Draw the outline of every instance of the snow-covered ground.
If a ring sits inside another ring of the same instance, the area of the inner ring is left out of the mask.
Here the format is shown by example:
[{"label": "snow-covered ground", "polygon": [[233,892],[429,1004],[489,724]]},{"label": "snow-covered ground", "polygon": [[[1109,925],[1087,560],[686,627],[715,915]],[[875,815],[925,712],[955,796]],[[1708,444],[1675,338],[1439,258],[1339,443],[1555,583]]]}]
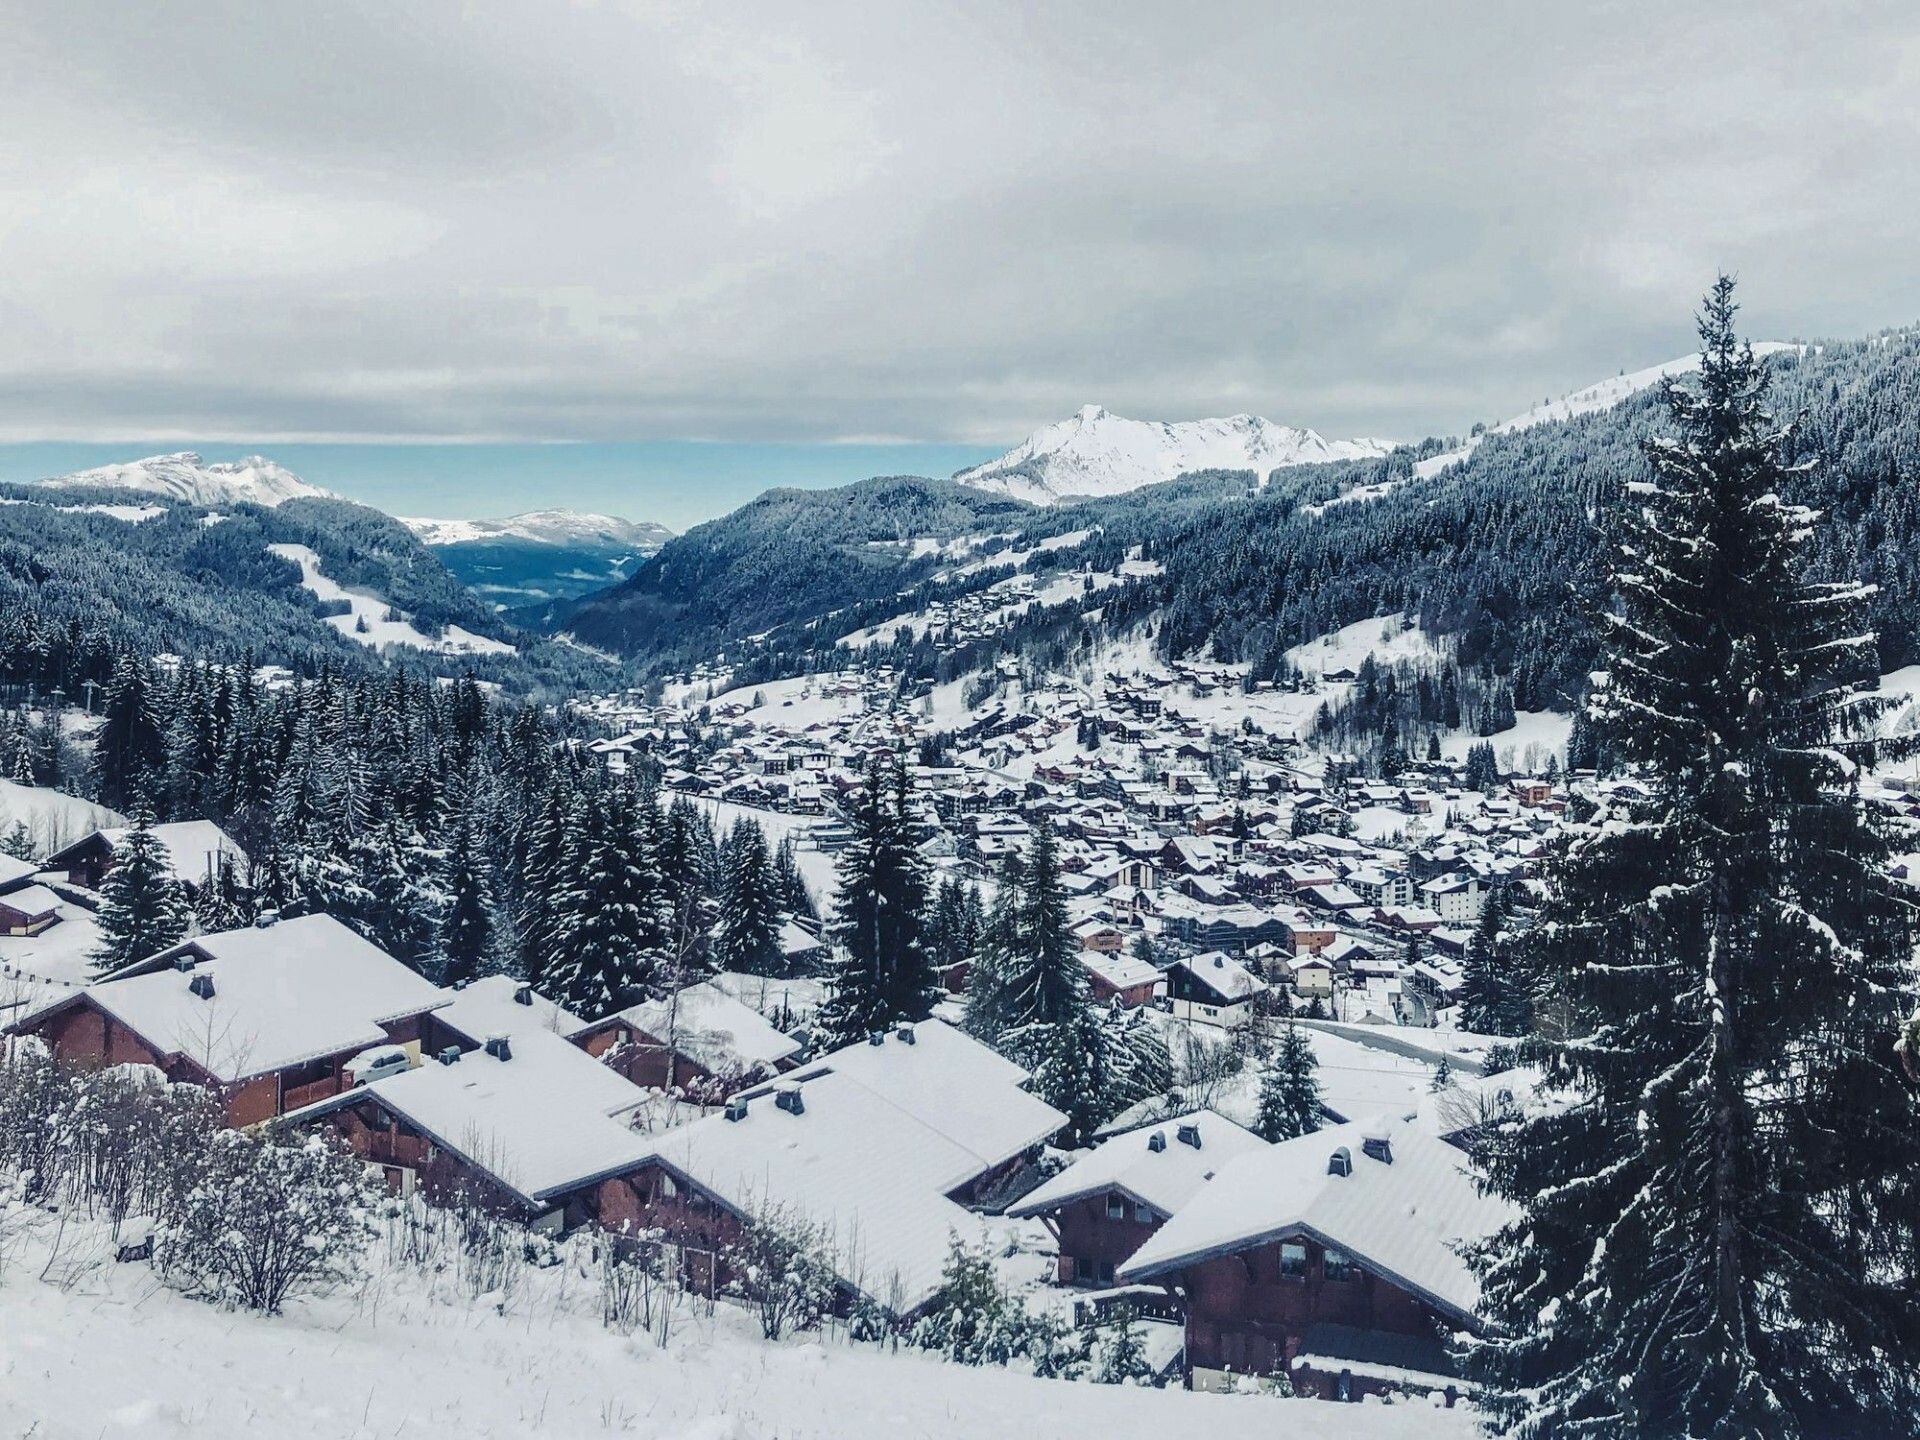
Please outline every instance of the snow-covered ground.
[{"label": "snow-covered ground", "polygon": [[1447,760],[1463,760],[1468,748],[1484,739],[1491,743],[1503,771],[1517,770],[1537,774],[1549,755],[1557,756],[1564,765],[1565,750],[1572,726],[1573,716],[1550,711],[1516,712],[1516,725],[1491,736],[1481,737],[1464,730],[1442,736],[1441,749]]},{"label": "snow-covered ground", "polygon": [[284,543],[268,545],[269,552],[295,563],[300,569],[302,586],[323,601],[346,601],[351,608],[348,614],[329,616],[326,621],[347,638],[377,650],[397,644],[447,654],[515,654],[514,646],[449,624],[438,639],[423,633],[404,618],[387,619],[392,609],[387,601],[365,590],[345,587],[325,575],[317,552],[305,545]]},{"label": "snow-covered ground", "polygon": [[125,817],[107,807],[53,789],[26,785],[0,778],[0,835],[12,830],[16,823],[24,823],[39,855],[44,856],[86,836],[94,830],[124,824]]},{"label": "snow-covered ground", "polygon": [[718,836],[722,839],[740,819],[750,819],[761,827],[770,847],[777,847],[786,839],[794,839],[796,862],[809,893],[823,916],[829,913],[837,894],[835,858],[812,847],[808,836],[819,817],[796,815],[699,796],[674,797],[685,798],[712,818]]},{"label": "snow-covered ground", "polygon": [[1443,653],[1439,645],[1401,613],[1356,622],[1293,647],[1284,653],[1289,664],[1313,676],[1342,669],[1356,670],[1369,654],[1382,666],[1405,661],[1423,662],[1435,660]]},{"label": "snow-covered ground", "polygon": [[1222,1440],[1466,1440],[1475,1433],[1473,1414],[1420,1403],[1347,1405],[1254,1395],[1228,1396],[1045,1380],[998,1368],[972,1368],[820,1334],[767,1344],[744,1313],[723,1303],[711,1318],[688,1310],[666,1345],[602,1328],[595,1282],[569,1266],[529,1273],[514,1289],[469,1300],[444,1273],[434,1285],[401,1265],[381,1266],[366,1283],[315,1301],[295,1301],[279,1319],[225,1312],[163,1288],[145,1263],[113,1264],[99,1226],[68,1225],[57,1261],[47,1264],[58,1222],[40,1215],[14,1239],[0,1283],[0,1425],[6,1435],[38,1439],[247,1440],[274,1435],[337,1440],[441,1434],[469,1440],[556,1440],[599,1434],[642,1440],[1004,1440],[1009,1434],[1153,1440],[1190,1432]]}]

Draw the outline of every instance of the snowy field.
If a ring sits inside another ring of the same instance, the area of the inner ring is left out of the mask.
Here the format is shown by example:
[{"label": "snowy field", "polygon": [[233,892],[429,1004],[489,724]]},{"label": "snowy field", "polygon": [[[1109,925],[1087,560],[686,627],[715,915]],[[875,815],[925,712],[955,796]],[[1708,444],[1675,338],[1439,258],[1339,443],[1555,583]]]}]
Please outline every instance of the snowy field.
[{"label": "snowy field", "polygon": [[391,607],[387,601],[369,592],[340,585],[322,572],[320,556],[309,546],[285,543],[268,545],[268,551],[299,566],[302,586],[324,602],[344,601],[351,607],[348,614],[329,616],[326,621],[347,638],[377,650],[399,645],[446,654],[515,654],[515,646],[449,624],[438,639],[424,633],[405,619],[390,619]]},{"label": "snowy field", "polygon": [[98,829],[124,824],[126,818],[111,809],[56,790],[0,779],[0,833],[10,832],[17,823],[25,824],[39,854],[44,855],[56,851]]},{"label": "snowy field", "polygon": [[1475,1433],[1472,1415],[1419,1403],[1350,1405],[1255,1396],[1221,1396],[1043,1380],[996,1368],[975,1369],[817,1334],[768,1345],[745,1314],[723,1303],[712,1318],[688,1312],[663,1351],[648,1335],[625,1336],[600,1326],[595,1282],[569,1268],[527,1272],[523,1284],[472,1300],[444,1272],[430,1285],[414,1270],[387,1267],[359,1286],[265,1319],[188,1300],[159,1285],[146,1264],[112,1264],[98,1226],[69,1226],[59,1259],[47,1265],[57,1222],[36,1215],[29,1231],[13,1235],[0,1276],[0,1435],[38,1439],[254,1440],[258,1437],[353,1440],[441,1434],[471,1440],[564,1440],[603,1435],[643,1440],[1005,1440],[1011,1436],[1151,1440],[1194,1432],[1223,1440],[1465,1440]]}]

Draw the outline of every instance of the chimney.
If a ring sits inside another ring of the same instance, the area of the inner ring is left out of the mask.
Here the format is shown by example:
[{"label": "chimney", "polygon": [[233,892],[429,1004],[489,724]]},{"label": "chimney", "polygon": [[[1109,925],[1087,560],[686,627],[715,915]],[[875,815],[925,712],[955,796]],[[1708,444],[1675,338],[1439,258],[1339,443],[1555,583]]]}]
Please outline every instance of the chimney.
[{"label": "chimney", "polygon": [[1352,1159],[1350,1150],[1345,1147],[1337,1147],[1329,1156],[1327,1171],[1328,1175],[1344,1178],[1352,1174]]},{"label": "chimney", "polygon": [[270,909],[260,911],[255,921],[255,927],[261,929],[269,928],[276,924],[280,917],[278,909]]},{"label": "chimney", "polygon": [[1187,1145],[1197,1150],[1202,1149],[1202,1139],[1198,1124],[1181,1124],[1177,1129],[1176,1137],[1180,1143]]},{"label": "chimney", "polygon": [[904,1044],[913,1045],[917,1043],[916,1033],[910,1024],[902,1024],[896,1031],[897,1038]]},{"label": "chimney", "polygon": [[1385,1164],[1393,1164],[1393,1158],[1390,1140],[1386,1133],[1370,1133],[1363,1136],[1363,1152],[1367,1157]]},{"label": "chimney", "polygon": [[177,955],[173,961],[173,968],[178,972],[184,973],[193,971],[196,962],[194,956],[190,952]]},{"label": "chimney", "polygon": [[490,1056],[502,1062],[511,1061],[511,1050],[509,1037],[503,1034],[488,1037],[485,1043],[485,1052]]},{"label": "chimney", "polygon": [[190,979],[189,988],[191,993],[202,1000],[211,1000],[215,993],[214,978],[209,974],[196,974]]},{"label": "chimney", "polygon": [[797,1116],[804,1114],[804,1102],[800,1087],[796,1084],[788,1084],[780,1087],[776,1092],[776,1107],[790,1114]]},{"label": "chimney", "polygon": [[748,1100],[743,1096],[733,1096],[727,1102],[725,1108],[725,1117],[730,1122],[738,1122],[747,1118],[748,1110]]},{"label": "chimney", "polygon": [[441,1049],[436,1056],[439,1063],[443,1065],[452,1065],[459,1063],[462,1053],[460,1047],[456,1045],[451,1045]]},{"label": "chimney", "polygon": [[533,998],[531,986],[522,984],[513,991],[513,1001],[518,1005],[531,1007]]},{"label": "chimney", "polygon": [[884,1044],[884,1032],[880,1031],[875,1031],[870,1033],[868,1040],[870,1046],[878,1047]]},{"label": "chimney", "polygon": [[1148,1148],[1150,1152],[1155,1153],[1164,1152],[1167,1146],[1166,1136],[1163,1131],[1155,1130],[1148,1139]]}]

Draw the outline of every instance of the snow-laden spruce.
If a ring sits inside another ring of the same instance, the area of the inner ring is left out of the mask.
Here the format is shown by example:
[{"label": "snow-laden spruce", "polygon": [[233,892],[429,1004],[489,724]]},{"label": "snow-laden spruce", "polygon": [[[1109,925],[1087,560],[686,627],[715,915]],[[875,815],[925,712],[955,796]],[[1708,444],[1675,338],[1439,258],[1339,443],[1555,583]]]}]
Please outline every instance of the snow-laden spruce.
[{"label": "snow-laden spruce", "polygon": [[1613,753],[1644,768],[1652,800],[1579,822],[1553,868],[1535,956],[1569,1032],[1545,1048],[1548,1106],[1496,1136],[1485,1157],[1491,1187],[1526,1211],[1475,1256],[1491,1337],[1466,1349],[1472,1375],[1489,1389],[1493,1430],[1537,1440],[1565,1437],[1879,1437],[1913,1434],[1920,1421],[1919,1113],[1893,1044],[1914,992],[1915,897],[1888,873],[1889,854],[1914,843],[1908,827],[1861,805],[1856,777],[1881,752],[1868,737],[1883,703],[1858,687],[1874,670],[1872,638],[1861,634],[1865,587],[1804,580],[1801,558],[1818,517],[1781,501],[1783,432],[1764,407],[1766,374],[1734,333],[1733,284],[1723,278],[1705,302],[1698,382],[1666,393],[1676,436],[1649,445],[1652,479],[1632,487],[1612,572],[1619,608],[1606,617],[1610,664],[1595,692],[1593,715]]}]

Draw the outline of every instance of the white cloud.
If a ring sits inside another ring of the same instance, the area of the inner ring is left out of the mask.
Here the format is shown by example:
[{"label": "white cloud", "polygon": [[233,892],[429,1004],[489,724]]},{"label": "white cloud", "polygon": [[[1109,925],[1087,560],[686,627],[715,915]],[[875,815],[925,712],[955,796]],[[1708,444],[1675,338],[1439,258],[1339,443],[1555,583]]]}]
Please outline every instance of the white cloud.
[{"label": "white cloud", "polygon": [[1720,265],[1742,272],[1753,328],[1771,334],[1852,332],[1920,315],[1920,280],[1907,255],[1920,204],[1910,180],[1918,22],[1901,12],[1811,31],[1789,5],[1456,10],[1422,5],[739,5],[720,8],[517,0],[280,6],[233,0],[131,7],[94,0],[18,0],[0,54],[0,434],[41,436],[146,433],[800,439],[882,435],[1004,443],[1087,400],[1166,419],[1250,409],[1338,434],[1446,430],[1685,347],[1692,301]]}]

